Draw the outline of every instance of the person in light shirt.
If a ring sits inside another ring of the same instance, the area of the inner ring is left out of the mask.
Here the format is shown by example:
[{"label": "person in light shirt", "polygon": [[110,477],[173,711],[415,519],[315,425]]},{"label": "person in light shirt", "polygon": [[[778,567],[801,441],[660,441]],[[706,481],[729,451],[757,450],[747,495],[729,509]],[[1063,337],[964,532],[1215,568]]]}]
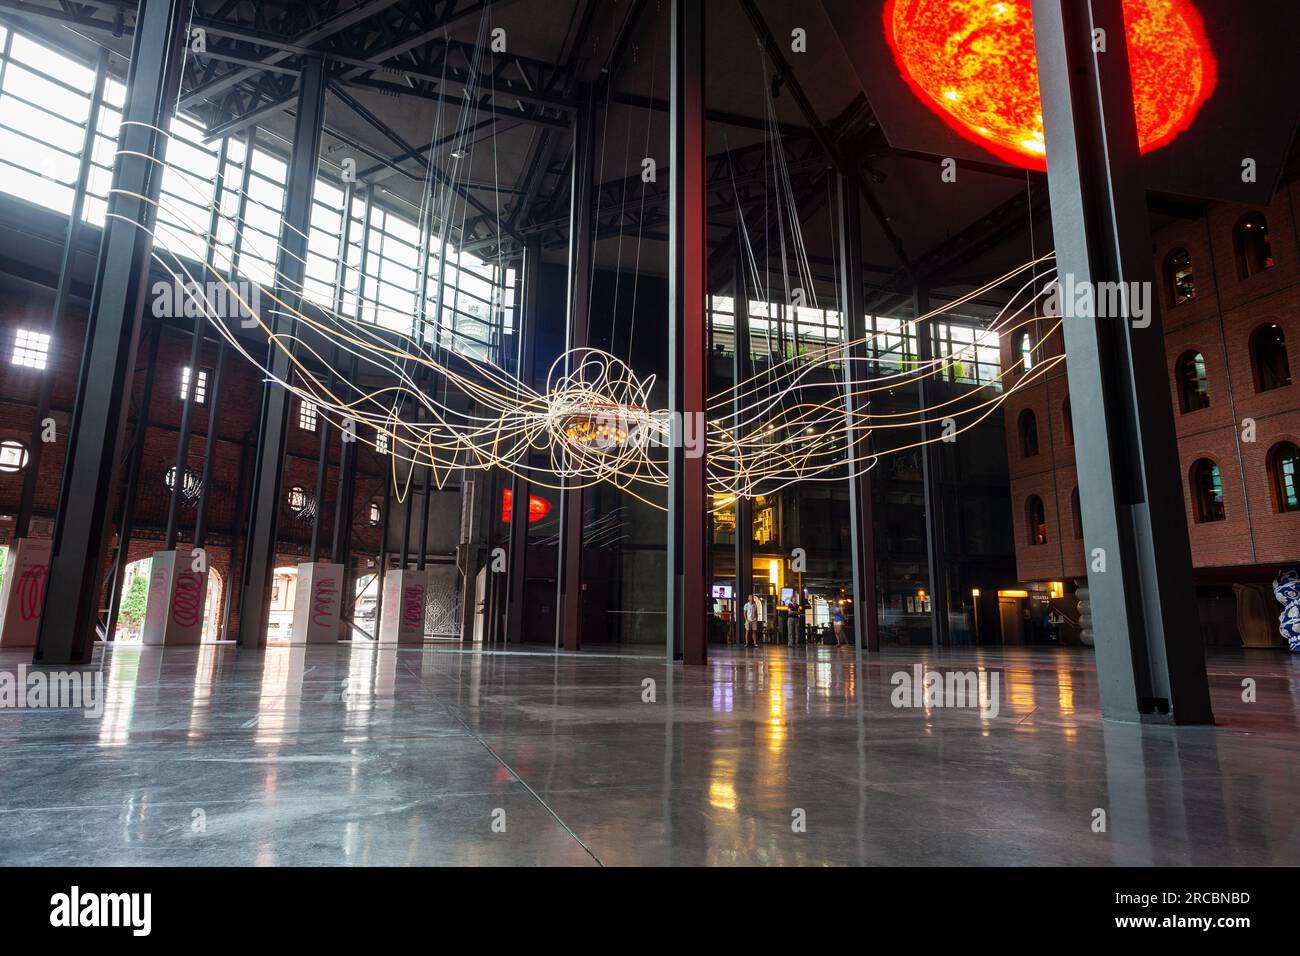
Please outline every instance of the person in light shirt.
[{"label": "person in light shirt", "polygon": [[751,594],[745,605],[744,611],[745,633],[745,647],[751,646],[758,647],[761,625],[759,609],[756,596]]}]

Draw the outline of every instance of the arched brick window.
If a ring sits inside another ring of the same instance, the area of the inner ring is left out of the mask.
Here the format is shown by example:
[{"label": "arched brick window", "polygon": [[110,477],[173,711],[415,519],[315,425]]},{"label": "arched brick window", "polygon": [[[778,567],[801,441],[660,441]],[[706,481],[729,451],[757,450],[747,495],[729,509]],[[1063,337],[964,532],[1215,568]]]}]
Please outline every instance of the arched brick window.
[{"label": "arched brick window", "polygon": [[1206,408],[1210,406],[1206,368],[1203,355],[1198,351],[1188,351],[1181,356],[1176,364],[1175,373],[1181,411],[1186,413]]},{"label": "arched brick window", "polygon": [[1266,219],[1260,212],[1251,212],[1242,217],[1234,228],[1234,250],[1239,278],[1245,279],[1274,266]]},{"label": "arched brick window", "polygon": [[1251,336],[1249,344],[1256,391],[1263,392],[1291,384],[1291,379],[1285,337],[1281,327],[1274,323],[1267,323],[1255,329]]},{"label": "arched brick window", "polygon": [[1044,506],[1041,498],[1036,495],[1030,495],[1026,504],[1026,509],[1028,540],[1030,545],[1041,545],[1047,543],[1048,537]]},{"label": "arched brick window", "polygon": [[1196,291],[1190,255],[1185,248],[1178,248],[1171,251],[1165,262],[1165,276],[1169,307],[1174,308],[1183,303],[1196,298]]},{"label": "arched brick window", "polygon": [[1190,481],[1195,519],[1199,524],[1224,520],[1226,516],[1222,483],[1219,465],[1207,458],[1202,458],[1193,463],[1190,474]]},{"label": "arched brick window", "polygon": [[1021,412],[1018,422],[1018,426],[1022,456],[1027,457],[1037,456],[1039,452],[1039,443],[1036,416],[1032,409],[1026,409]]}]

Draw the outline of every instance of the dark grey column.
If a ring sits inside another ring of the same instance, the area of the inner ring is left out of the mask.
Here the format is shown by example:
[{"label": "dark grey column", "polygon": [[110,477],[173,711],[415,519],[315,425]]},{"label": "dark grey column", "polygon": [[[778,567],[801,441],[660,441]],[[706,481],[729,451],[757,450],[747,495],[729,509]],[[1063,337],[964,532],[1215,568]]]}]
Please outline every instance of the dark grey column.
[{"label": "dark grey column", "polygon": [[[870,408],[870,399],[855,394],[855,387],[849,383],[866,369],[864,291],[862,262],[860,192],[856,176],[836,173],[839,210],[839,255],[841,266],[841,285],[840,302],[849,354],[845,363],[845,412],[850,425]],[[864,458],[869,452],[869,439],[862,435],[850,447],[850,462],[848,467],[854,645],[859,660],[863,650],[879,651],[879,631],[876,588],[875,534],[871,472]]]},{"label": "dark grey column", "polygon": [[245,533],[245,524],[242,516],[246,513],[246,498],[249,482],[247,477],[251,469],[254,450],[250,433],[245,432],[240,443],[240,467],[235,496],[236,508],[230,538],[230,559],[228,579],[223,598],[221,640],[228,640],[231,629],[231,620],[236,590],[235,584],[241,567],[240,556],[246,561],[247,554],[246,549],[241,550],[238,546],[241,535]]},{"label": "dark grey column", "polygon": [[[949,645],[949,625],[947,591],[947,569],[945,547],[941,449],[932,442],[938,432],[934,425],[922,424],[921,429],[921,451],[930,602],[932,648]],[[927,410],[936,400],[935,380],[926,366],[934,359],[934,325],[932,320],[917,321],[915,326],[919,358],[924,372],[918,379],[918,399],[922,417],[928,415]],[[930,310],[927,288],[918,284],[913,292],[917,319]]]},{"label": "dark grey column", "polygon": [[[382,508],[380,531],[380,545],[376,568],[377,580],[377,594],[375,623],[376,631],[374,636],[377,640],[379,624],[383,619],[384,586],[388,569],[387,551],[393,492],[393,480],[391,472],[386,467],[385,474],[384,496]],[[390,443],[389,455],[393,454],[393,448]]]},{"label": "dark grey column", "polygon": [[[428,266],[432,232],[433,199],[430,195],[426,201],[421,217],[419,240],[419,263],[417,285],[417,336],[422,343],[427,339],[427,302]],[[429,464],[421,466],[422,480],[421,515],[418,541],[417,570],[426,570],[428,545],[428,531],[432,486],[432,468]],[[445,248],[440,246],[439,288],[438,297],[440,307],[444,297],[445,263],[447,257]],[[424,381],[430,389],[436,388],[432,370],[422,366],[416,369],[415,377],[417,382]],[[418,418],[422,423],[427,417],[427,410],[421,405],[418,411]],[[435,350],[435,360],[440,358]]]},{"label": "dark grey column", "polygon": [[[317,426],[319,430],[317,473],[313,492],[315,505],[315,509],[312,519],[312,529],[309,550],[309,560],[314,563],[320,561],[321,543],[321,526],[325,505],[326,484],[328,473],[330,425],[328,419],[323,415],[319,415]],[[329,393],[335,393],[338,378],[332,370],[327,380]],[[339,359],[339,350],[336,346],[333,350],[332,368],[336,366]]]},{"label": "dark grey column", "polygon": [[165,153],[165,133],[178,93],[191,0],[141,0],[137,13],[118,156],[88,316],[85,345],[61,488],[45,607],[33,660],[47,664],[81,663],[90,658],[101,589],[101,572],[111,534],[111,520],[134,372],[142,313],[146,306],[151,239],[162,172],[157,162]]},{"label": "dark grey column", "polygon": [[[749,297],[748,281],[750,273],[743,235],[738,235],[737,242],[734,287],[734,331],[733,380],[737,387],[733,403],[737,439],[743,438],[745,433],[743,422],[748,403],[740,393],[743,383],[753,375],[748,311]],[[744,604],[753,588],[752,572],[753,500],[748,493],[737,497],[735,504],[735,539],[734,548],[736,567],[734,621],[737,642],[744,642]]]},{"label": "dark grey column", "polygon": [[[1096,316],[1091,305],[1076,312],[1062,294],[1064,336],[1071,391],[1089,399],[1071,405],[1102,715],[1108,719],[1170,721],[1181,724],[1213,723],[1203,649],[1198,628],[1190,549],[1157,297],[1148,293],[1149,321],[1123,316]],[[1067,289],[1098,283],[1142,283],[1154,290],[1150,230],[1139,158],[1121,0],[1033,0],[1035,36],[1049,167],[1049,189],[1059,278]],[[1105,53],[1093,53],[1093,31],[1101,28],[1108,39]]]},{"label": "dark grey column", "polygon": [[[197,506],[193,544],[194,549],[203,549],[206,537],[212,473],[219,448],[219,438],[221,398],[227,361],[227,354],[224,338],[219,345],[210,398],[210,409],[205,446],[205,457],[200,484],[200,496]],[[233,583],[232,579],[227,581],[227,589]]]},{"label": "dark grey column", "polygon": [[[506,642],[512,644],[522,643],[526,595],[530,484],[525,477],[516,473],[511,476],[511,516],[507,574],[509,593],[506,610]],[[522,275],[523,281],[517,317],[518,357],[516,363],[516,377],[526,386],[533,386],[538,300],[542,250],[541,237],[537,235],[530,238],[525,250]],[[526,457],[522,464],[529,464]]]},{"label": "dark grey column", "polygon": [[127,478],[122,495],[122,506],[118,529],[118,542],[109,594],[104,640],[112,640],[115,632],[127,555],[134,528],[134,512],[148,426],[153,387],[156,378],[157,358],[161,338],[165,333],[165,325],[160,321],[154,327],[147,357],[142,395],[132,439]]},{"label": "dark grey column", "polygon": [[[98,59],[71,210],[66,231],[58,282],[53,303],[49,332],[51,343],[57,344],[71,286],[89,176],[92,165],[93,149],[107,71],[108,51],[102,49]],[[15,538],[25,538],[28,534],[43,451],[46,443],[42,440],[43,422],[48,415],[56,376],[52,367],[41,381],[34,419],[34,424],[14,531]]]},{"label": "dark grey column", "polygon": [[[344,632],[351,640],[355,619],[356,579],[355,563],[352,553],[353,528],[350,516],[355,496],[355,480],[358,442],[349,442],[344,445],[341,459],[338,500],[336,504],[336,519],[332,553],[334,562],[344,565],[344,607],[352,605],[348,629]],[[368,187],[364,189],[365,203],[361,223],[358,287],[354,317],[359,322],[363,312],[366,287],[365,271],[369,254],[369,225],[373,204],[373,190]],[[344,302],[343,289],[346,270],[341,264],[336,273],[335,311],[341,314]],[[350,183],[346,193],[346,208],[349,219],[346,228],[350,237],[353,191]],[[378,588],[376,624],[381,619],[378,613],[382,605],[382,575],[377,567]],[[350,359],[350,382],[355,382],[360,360],[354,355]],[[388,499],[386,494],[381,517],[381,535],[386,535]],[[385,473],[385,487],[392,485]],[[381,543],[381,556],[386,545]]]},{"label": "dark grey column", "polygon": [[[264,388],[252,485],[251,511],[240,609],[239,646],[258,648],[265,647],[267,618],[276,552],[276,536],[290,395],[278,384],[269,382]],[[326,66],[320,57],[306,57],[302,70],[292,152],[287,176],[275,296],[289,307],[297,308],[301,301],[313,191],[318,167],[326,90]],[[269,302],[267,309],[275,314],[263,317],[276,335],[292,335],[298,322],[282,306]],[[268,369],[286,381],[291,375],[289,358],[282,348],[269,346]]]},{"label": "dark grey column", "polygon": [[669,448],[667,641],[669,658],[702,665],[707,659],[705,612],[707,585],[705,557],[705,515],[707,504],[704,440],[707,353],[705,307],[707,279],[704,71],[705,4],[691,0],[671,0],[671,60],[669,284],[669,400],[674,422],[689,424],[701,446],[688,454],[679,434]]},{"label": "dark grey column", "polygon": [[[566,326],[566,348],[575,350],[589,345],[589,320],[592,261],[594,134],[595,118],[590,87],[584,85],[580,92],[580,105],[574,120],[574,154],[572,169],[569,251],[569,279]],[[557,584],[557,625],[556,644],[567,650],[578,650],[581,645],[582,613],[582,568],[584,505],[584,490],[567,482],[560,496]],[[527,520],[527,500],[519,508]]]},{"label": "dark grey column", "polygon": [[[330,556],[332,562],[344,565],[344,582],[351,582],[351,560],[347,553],[350,548],[353,487],[352,481],[357,442],[353,440],[342,440]],[[342,315],[345,295],[347,258],[349,253],[354,192],[354,183],[348,180],[345,184],[343,206],[344,212],[332,299],[332,312],[338,316]],[[356,356],[349,356],[349,382],[355,381],[357,361]],[[334,365],[338,364],[340,358],[336,350]],[[350,593],[345,589],[345,607]],[[366,244],[363,236],[363,251]],[[340,438],[346,438],[346,432]]]},{"label": "dark grey column", "polygon": [[[218,451],[224,383],[224,372],[227,360],[227,342],[222,336],[218,344],[218,351],[210,402],[210,410],[200,497],[195,520],[194,548],[202,548],[206,539],[212,473]],[[243,161],[239,186],[239,196],[236,208],[236,225],[227,277],[232,283],[237,279],[236,264],[243,246],[243,229],[246,218],[251,172],[251,154],[255,145],[256,127],[252,127],[245,133]],[[221,634],[225,638],[235,580],[236,552],[240,524],[237,511],[231,538],[231,559],[224,595],[223,624]],[[228,153],[228,140],[222,146],[222,164],[220,172],[224,186],[225,159]],[[207,259],[210,268],[215,260],[215,248],[209,248]],[[242,491],[244,483],[242,464],[244,450],[241,446],[241,470],[239,487]],[[217,230],[215,217],[208,237],[214,238]],[[241,495],[237,493],[235,506],[239,507]]]},{"label": "dark grey column", "polygon": [[[181,420],[178,433],[163,550],[170,551],[176,547],[180,503],[184,490],[184,476],[188,467],[189,445],[201,371],[202,349],[207,318],[203,311],[197,311],[194,318],[189,359],[189,378],[183,402]],[[214,263],[216,235],[220,221],[220,211],[223,195],[228,139],[223,138],[220,145],[207,235],[208,243],[205,259],[207,269],[204,273],[205,280]],[[219,401],[219,394],[215,389],[207,396],[210,408],[215,409]],[[202,483],[198,489],[201,502],[206,500],[208,489]],[[178,296],[175,301],[183,301],[184,296]]]}]

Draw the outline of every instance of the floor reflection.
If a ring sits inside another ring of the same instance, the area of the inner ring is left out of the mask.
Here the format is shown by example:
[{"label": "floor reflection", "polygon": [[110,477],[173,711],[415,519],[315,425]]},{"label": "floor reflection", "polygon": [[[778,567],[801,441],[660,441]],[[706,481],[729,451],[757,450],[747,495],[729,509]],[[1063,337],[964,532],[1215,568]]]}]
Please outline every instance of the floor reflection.
[{"label": "floor reflection", "polygon": [[[1295,660],[1279,655],[1237,655],[1212,661],[1211,680],[1218,729],[1108,724],[1099,719],[1096,676],[1090,653],[1019,649],[949,652],[890,650],[859,663],[833,648],[717,649],[708,667],[688,669],[641,656],[513,654],[438,648],[396,648],[360,643],[322,647],[277,646],[258,653],[225,646],[103,649],[93,664],[105,673],[105,707],[98,720],[74,711],[0,711],[0,858],[12,863],[276,864],[1072,864],[1299,863],[1300,842],[1293,810],[1300,724]],[[1003,695],[997,715],[946,706],[894,706],[891,677],[926,669],[998,673]],[[1249,676],[1259,684],[1258,703],[1241,701],[1241,681]],[[70,795],[74,793],[78,827],[61,825]],[[21,656],[0,651],[0,668],[15,671]],[[648,678],[657,689],[652,703],[643,696]],[[207,826],[190,826],[199,808]]]}]

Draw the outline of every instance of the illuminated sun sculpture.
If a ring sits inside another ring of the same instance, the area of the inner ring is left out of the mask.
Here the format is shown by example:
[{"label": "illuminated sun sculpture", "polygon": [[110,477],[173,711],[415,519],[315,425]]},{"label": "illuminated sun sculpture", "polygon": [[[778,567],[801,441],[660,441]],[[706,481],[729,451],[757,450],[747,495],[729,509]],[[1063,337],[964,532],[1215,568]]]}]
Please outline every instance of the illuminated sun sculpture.
[{"label": "illuminated sun sculpture", "polygon": [[[887,0],[884,13],[884,30],[901,74],[918,97],[955,130],[1011,164],[1041,170],[1046,168],[1043,128],[1032,23],[1031,0]],[[1191,125],[1201,104],[1209,97],[1216,83],[1216,65],[1200,16],[1190,0],[1123,0],[1139,146],[1142,154],[1167,144]]]}]

